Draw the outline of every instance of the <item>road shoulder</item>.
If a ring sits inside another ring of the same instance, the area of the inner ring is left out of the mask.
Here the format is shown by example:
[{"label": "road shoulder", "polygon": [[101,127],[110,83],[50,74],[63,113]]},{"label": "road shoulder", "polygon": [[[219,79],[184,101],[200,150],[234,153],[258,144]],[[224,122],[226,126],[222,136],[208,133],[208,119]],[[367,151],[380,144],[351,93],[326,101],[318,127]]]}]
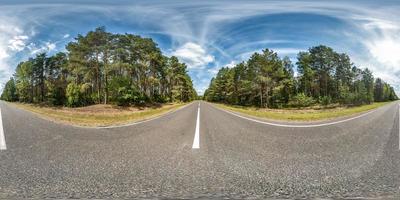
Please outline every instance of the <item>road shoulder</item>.
[{"label": "road shoulder", "polygon": [[58,124],[67,125],[75,127],[84,128],[112,128],[128,126],[153,120],[159,118],[183,108],[187,106],[192,103],[181,103],[165,105],[158,108],[153,108],[142,110],[134,111],[124,110],[116,112],[112,112],[108,111],[98,113],[84,112],[78,112],[72,111],[67,108],[62,109],[54,108],[42,108],[35,106],[25,104],[5,103],[10,107],[32,113],[36,116],[42,119]]},{"label": "road shoulder", "polygon": [[391,102],[383,104],[375,108],[353,114],[336,117],[329,118],[317,120],[308,121],[290,120],[279,120],[265,117],[261,117],[250,114],[244,112],[239,109],[231,109],[230,107],[223,105],[207,102],[209,104],[213,107],[220,110],[235,116],[248,120],[264,124],[275,126],[287,127],[292,128],[298,128],[317,127],[337,124],[345,122],[364,117],[377,111],[381,109],[384,109],[397,104],[397,102]]}]

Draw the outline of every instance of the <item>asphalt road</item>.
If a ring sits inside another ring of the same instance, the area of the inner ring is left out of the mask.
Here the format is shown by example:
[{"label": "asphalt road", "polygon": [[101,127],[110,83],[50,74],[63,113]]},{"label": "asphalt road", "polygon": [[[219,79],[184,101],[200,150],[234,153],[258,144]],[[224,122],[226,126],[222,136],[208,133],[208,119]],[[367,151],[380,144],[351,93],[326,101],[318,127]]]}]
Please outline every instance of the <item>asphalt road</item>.
[{"label": "asphalt road", "polygon": [[[6,149],[0,151],[0,198],[182,198],[365,198],[398,199],[400,186],[399,107],[397,102],[383,107],[360,117],[334,124],[312,127],[286,127],[260,123],[242,118],[221,110],[205,102],[195,102],[177,111],[153,120],[129,126],[104,129],[81,128],[58,124],[44,120],[30,113],[0,102]],[[197,128],[199,148],[193,148]]]}]

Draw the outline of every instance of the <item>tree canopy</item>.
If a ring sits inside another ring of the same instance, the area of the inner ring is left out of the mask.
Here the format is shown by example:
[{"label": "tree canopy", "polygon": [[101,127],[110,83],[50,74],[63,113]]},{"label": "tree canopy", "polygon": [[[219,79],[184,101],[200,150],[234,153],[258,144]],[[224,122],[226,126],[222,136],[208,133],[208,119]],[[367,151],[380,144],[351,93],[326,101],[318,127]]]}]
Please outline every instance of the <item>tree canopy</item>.
[{"label": "tree canopy", "polygon": [[35,57],[23,62],[18,65],[14,76],[6,85],[3,92],[2,99],[9,101],[17,101],[35,103],[46,103],[52,105],[83,106],[92,104],[113,103],[121,105],[151,103],[158,103],[180,101],[184,102],[193,100],[197,95],[185,64],[180,62],[176,57],[168,57],[163,55],[157,45],[152,39],[130,34],[115,34],[107,32],[104,27],[100,27],[83,35],[78,35],[75,40],[69,43],[66,47],[67,53],[61,52],[48,57],[44,52]]},{"label": "tree canopy", "polygon": [[[107,32],[104,27],[100,27],[83,35],[79,35],[66,46],[66,52],[60,52],[50,56],[42,53],[18,64],[15,74],[6,84],[1,96],[3,100],[55,105],[82,106],[94,104],[116,104],[121,105],[170,102],[180,101],[185,102],[198,98],[191,79],[188,74],[186,65],[173,56],[169,57],[163,55],[157,45],[152,39],[130,34],[115,34]],[[319,104],[327,105],[333,103],[339,103],[345,105],[354,105],[369,104],[375,101],[389,101],[399,99],[391,86],[380,78],[375,79],[372,73],[368,68],[362,69],[355,66],[347,54],[335,52],[332,48],[320,45],[298,53],[297,61],[294,65],[288,57],[280,58],[276,52],[266,49],[259,53],[254,53],[246,62],[242,62],[231,68],[221,68],[217,74],[211,81],[209,87],[204,93],[203,98],[209,101],[274,108],[285,107],[301,107]]]},{"label": "tree canopy", "polygon": [[261,53],[255,53],[245,62],[240,63],[232,68],[224,68],[220,69],[215,78],[211,80],[209,87],[205,92],[204,99],[210,101],[242,105],[251,105],[274,108],[281,107],[298,107],[309,106],[318,103],[325,105],[333,103],[338,103],[346,105],[354,105],[369,104],[375,101],[388,101],[398,99],[392,87],[379,78],[375,80],[372,73],[368,68],[362,69],[354,66],[347,54],[335,52],[332,48],[321,45],[311,48],[306,52],[299,52],[296,63],[298,76],[294,76],[294,66],[288,57],[282,59],[274,52],[268,49],[263,50]]}]

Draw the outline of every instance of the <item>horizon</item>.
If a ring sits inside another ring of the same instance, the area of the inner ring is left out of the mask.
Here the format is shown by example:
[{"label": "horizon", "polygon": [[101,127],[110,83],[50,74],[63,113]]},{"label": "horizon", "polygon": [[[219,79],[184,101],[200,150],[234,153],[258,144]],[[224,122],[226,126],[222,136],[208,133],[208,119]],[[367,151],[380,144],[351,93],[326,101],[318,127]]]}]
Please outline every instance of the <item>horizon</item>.
[{"label": "horizon", "polygon": [[220,68],[232,66],[248,59],[251,54],[267,48],[277,52],[280,57],[288,56],[295,63],[298,52],[320,44],[332,47],[335,51],[348,54],[356,66],[370,69],[376,78],[381,78],[393,86],[399,95],[400,89],[400,57],[395,54],[400,51],[400,22],[395,19],[399,16],[396,12],[400,7],[400,2],[386,1],[377,3],[370,1],[354,1],[350,3],[342,1],[319,3],[311,3],[307,1],[298,1],[282,2],[274,1],[262,2],[226,1],[214,2],[208,1],[199,3],[178,1],[166,3],[158,1],[137,1],[133,4],[122,0],[117,6],[102,2],[88,1],[84,4],[77,4],[76,0],[68,3],[52,3],[52,1],[37,1],[40,3],[25,3],[21,1],[5,1],[0,7],[4,11],[0,15],[0,79],[1,89],[13,73],[18,63],[41,52],[45,52],[51,55],[59,51],[65,51],[65,45],[73,40],[79,34],[84,34],[100,26],[105,26],[110,33],[130,33],[153,39],[165,55],[177,57],[188,66],[188,70],[198,94],[202,94]]}]

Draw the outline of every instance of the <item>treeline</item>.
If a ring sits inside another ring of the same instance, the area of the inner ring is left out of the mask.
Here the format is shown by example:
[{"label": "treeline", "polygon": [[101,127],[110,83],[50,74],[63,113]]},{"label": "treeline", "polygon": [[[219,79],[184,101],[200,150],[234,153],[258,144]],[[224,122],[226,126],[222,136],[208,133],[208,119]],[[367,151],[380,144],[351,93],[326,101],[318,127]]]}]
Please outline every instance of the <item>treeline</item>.
[{"label": "treeline", "polygon": [[106,104],[111,103],[121,105],[182,101],[184,102],[193,100],[197,95],[193,87],[192,81],[187,72],[187,67],[175,57],[167,57],[163,55],[155,42],[151,39],[129,34],[114,34],[107,32],[103,26],[84,35],[78,35],[75,41],[69,43],[66,47],[67,53],[60,52],[50,57],[43,53],[19,64],[13,77],[6,84],[1,97],[3,100],[36,103],[44,103],[52,105],[82,106],[102,103]]},{"label": "treeline", "polygon": [[276,108],[285,107],[304,107],[319,104],[326,105],[334,103],[339,103],[345,105],[354,105],[369,104],[375,101],[389,101],[398,99],[392,87],[379,78],[375,80],[370,70],[366,69],[363,70],[353,65],[348,55],[336,52],[331,48],[323,45],[310,48],[308,52],[299,52],[296,64],[298,73],[295,77],[294,70],[294,65],[287,56],[282,59],[274,52],[268,49],[263,50],[262,53],[254,53],[247,62],[243,62],[238,64],[232,68],[224,68],[220,69],[216,77],[212,79],[208,89],[204,93],[204,99],[209,101],[240,105],[252,105],[262,107]]}]

